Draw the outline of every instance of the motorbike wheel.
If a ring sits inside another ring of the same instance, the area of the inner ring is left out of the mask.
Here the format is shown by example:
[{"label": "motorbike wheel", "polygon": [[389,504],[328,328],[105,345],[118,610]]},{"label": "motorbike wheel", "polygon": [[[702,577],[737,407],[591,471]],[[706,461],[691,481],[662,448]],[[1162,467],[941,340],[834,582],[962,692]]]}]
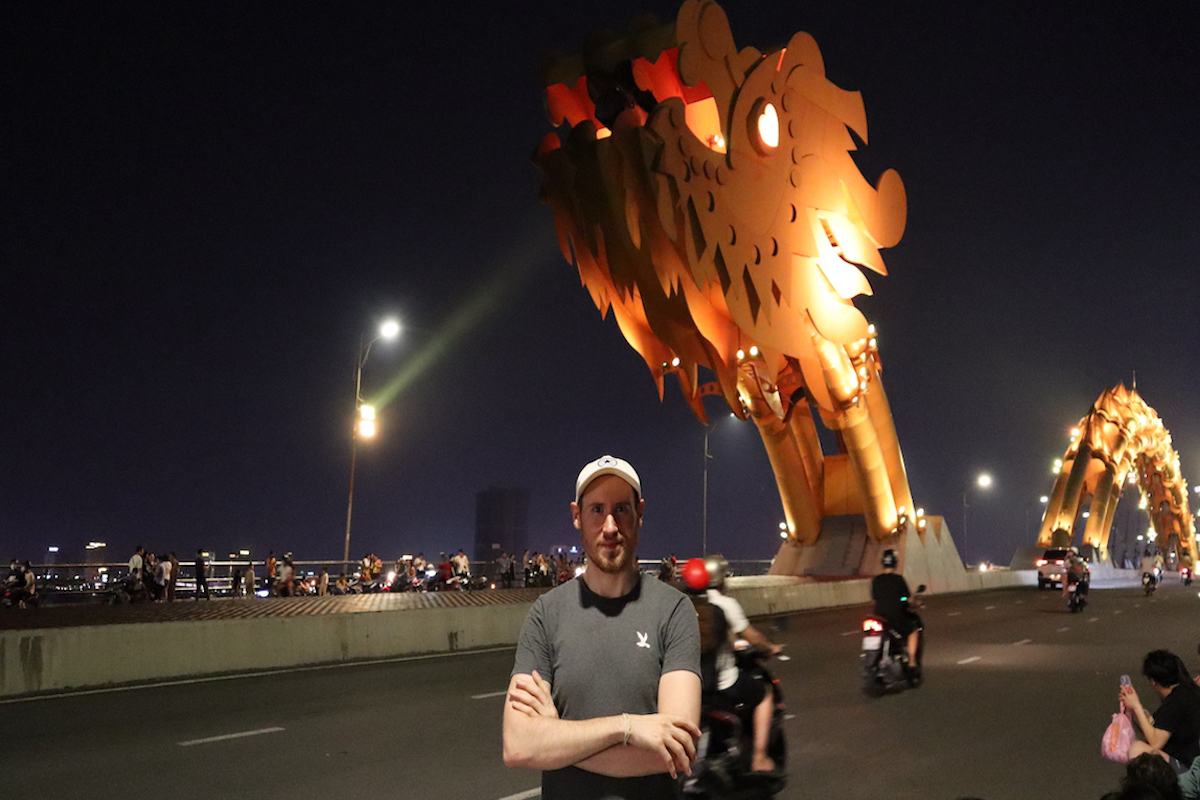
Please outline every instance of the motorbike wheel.
[{"label": "motorbike wheel", "polygon": [[887,693],[887,687],[881,677],[877,661],[875,664],[866,666],[863,671],[863,690],[866,695],[872,697],[880,697]]}]

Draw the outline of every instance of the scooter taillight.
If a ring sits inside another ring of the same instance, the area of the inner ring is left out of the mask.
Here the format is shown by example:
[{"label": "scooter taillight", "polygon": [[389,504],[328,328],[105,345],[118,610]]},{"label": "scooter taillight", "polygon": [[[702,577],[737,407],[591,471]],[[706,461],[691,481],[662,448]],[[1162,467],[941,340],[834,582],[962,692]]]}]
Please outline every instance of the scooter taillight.
[{"label": "scooter taillight", "polygon": [[870,618],[864,620],[862,630],[867,633],[880,634],[883,632],[883,627],[880,621]]}]

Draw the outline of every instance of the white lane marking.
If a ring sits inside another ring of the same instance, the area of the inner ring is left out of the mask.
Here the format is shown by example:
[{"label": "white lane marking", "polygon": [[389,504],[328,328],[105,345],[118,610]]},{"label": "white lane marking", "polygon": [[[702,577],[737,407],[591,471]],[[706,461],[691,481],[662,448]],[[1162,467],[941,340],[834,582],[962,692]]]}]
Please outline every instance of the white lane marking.
[{"label": "white lane marking", "polygon": [[136,691],[158,688],[289,674],[364,666],[409,662],[514,650],[516,646],[503,646],[491,648],[460,652],[431,654],[339,663],[240,673],[236,674],[138,684],[5,699],[0,699],[1,705],[119,692]]},{"label": "white lane marking", "polygon": [[1099,620],[1099,618],[1097,617],[1092,617],[1094,618],[1089,618],[1088,621],[1089,623],[1093,623]]},{"label": "white lane marking", "polygon": [[501,798],[498,800],[529,800],[530,798],[541,797],[541,792],[540,787]]},{"label": "white lane marking", "polygon": [[470,699],[477,700],[506,695],[507,690],[502,691],[494,692],[475,695],[472,695]]},{"label": "white lane marking", "polygon": [[1069,627],[1061,627],[1063,628],[1059,628],[1057,632],[1062,633],[1060,632],[1065,632],[1069,630]]},{"label": "white lane marking", "polygon": [[234,733],[180,742],[176,744],[184,747],[242,738],[259,735],[284,731],[284,727],[271,727],[262,729]]},{"label": "white lane marking", "polygon": [[1113,612],[1114,615],[1118,615],[1122,613],[1122,612],[1123,611],[1118,609]]},{"label": "white lane marking", "polygon": [[958,616],[962,614],[962,612],[956,611],[954,612],[950,612],[946,615],[949,616]]},{"label": "white lane marking", "polygon": [[973,656],[966,659],[955,662],[959,665],[963,665],[971,663],[976,661],[981,660],[982,657],[978,656]]},{"label": "white lane marking", "polygon": [[1015,604],[1023,604],[1023,600],[1017,600]]},{"label": "white lane marking", "polygon": [[852,631],[847,631],[840,634],[840,636],[845,637],[859,634],[862,631],[858,630],[850,630]]},{"label": "white lane marking", "polygon": [[984,610],[993,610],[997,607],[993,605],[988,605],[990,606],[985,606]]},{"label": "white lane marking", "polygon": [[1016,646],[1032,643],[1033,639],[1024,639],[1013,643],[1015,647]]},{"label": "white lane marking", "polygon": [[784,720],[790,720],[796,718],[796,714],[785,714]]}]

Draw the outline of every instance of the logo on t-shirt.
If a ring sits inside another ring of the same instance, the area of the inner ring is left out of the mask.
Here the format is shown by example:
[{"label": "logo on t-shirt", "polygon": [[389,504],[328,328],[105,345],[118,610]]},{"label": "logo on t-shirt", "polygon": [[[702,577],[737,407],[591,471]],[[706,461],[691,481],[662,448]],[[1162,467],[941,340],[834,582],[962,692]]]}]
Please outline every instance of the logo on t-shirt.
[{"label": "logo on t-shirt", "polygon": [[649,649],[652,647],[648,642],[648,633],[637,632],[638,639],[637,646],[642,647]]}]

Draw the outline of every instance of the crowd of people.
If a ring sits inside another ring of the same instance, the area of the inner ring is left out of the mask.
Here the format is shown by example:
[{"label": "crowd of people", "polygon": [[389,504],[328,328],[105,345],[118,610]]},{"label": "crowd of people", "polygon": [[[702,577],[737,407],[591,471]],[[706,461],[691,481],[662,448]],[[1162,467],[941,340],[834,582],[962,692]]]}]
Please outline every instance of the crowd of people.
[{"label": "crowd of people", "polygon": [[[260,592],[279,597],[340,595],[384,591],[433,591],[451,588],[468,588],[473,579],[471,561],[462,548],[452,555],[442,552],[437,560],[428,560],[423,553],[402,556],[385,575],[385,561],[373,552],[365,553],[350,573],[341,572],[334,578],[323,565],[318,573],[303,574],[297,567],[291,552],[278,559],[272,549],[264,561],[257,563],[249,559],[231,562],[228,590],[233,597],[254,597]],[[549,554],[526,550],[520,558],[505,552],[485,571],[493,574],[476,579],[497,588],[557,586],[575,576],[584,562],[565,553]],[[156,602],[173,602],[177,595],[176,588],[181,577],[181,562],[174,551],[156,554],[139,544],[130,559],[122,584],[129,594]],[[196,600],[212,598],[209,580],[213,570],[203,550],[198,549],[191,568]]]},{"label": "crowd of people", "polygon": [[[522,585],[526,587],[551,587],[560,585],[575,577],[584,562],[583,558],[575,559],[569,554],[561,550],[555,555],[526,549],[520,561]],[[498,585],[502,588],[512,588],[517,585],[517,572],[518,558],[503,551],[497,562]]]}]

